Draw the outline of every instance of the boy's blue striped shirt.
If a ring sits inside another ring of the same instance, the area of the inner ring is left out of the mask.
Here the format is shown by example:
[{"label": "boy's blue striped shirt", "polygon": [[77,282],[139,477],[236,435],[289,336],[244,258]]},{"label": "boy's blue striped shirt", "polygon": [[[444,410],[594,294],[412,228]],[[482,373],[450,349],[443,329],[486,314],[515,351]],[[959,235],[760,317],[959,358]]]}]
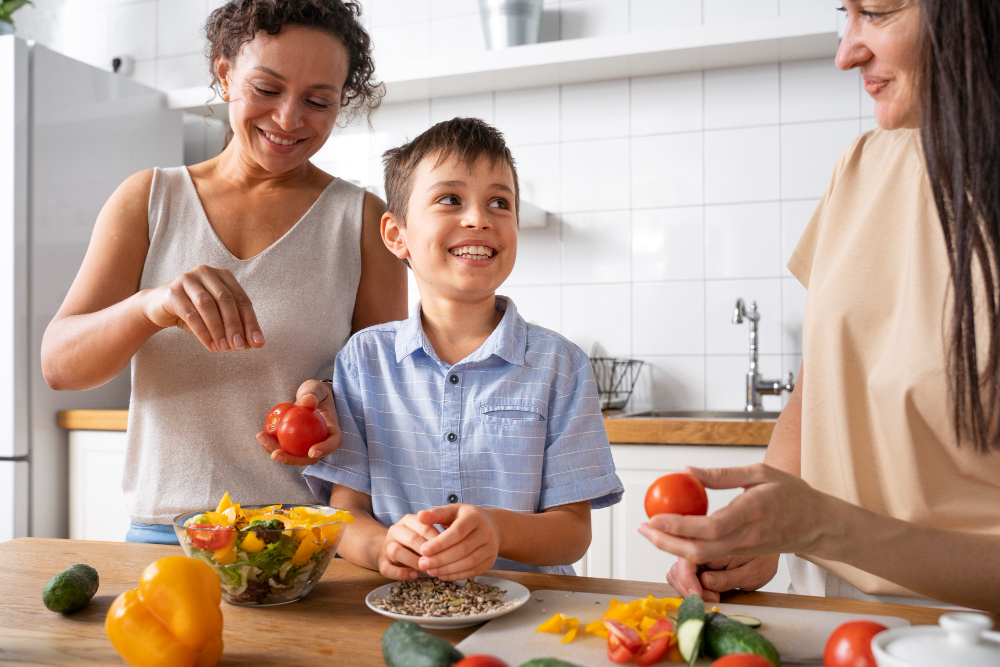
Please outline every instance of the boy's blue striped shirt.
[{"label": "boy's blue striped shirt", "polygon": [[[510,299],[497,296],[496,308],[504,314],[499,325],[479,349],[451,368],[439,359],[422,330],[419,306],[409,319],[368,328],[353,336],[335,361],[334,394],[344,440],[343,447],[303,471],[317,499],[328,502],[333,482],[371,495],[375,518],[388,527],[407,514],[454,501],[529,513],[588,499],[595,510],[619,502],[624,488],[616,475],[588,357],[579,347],[552,331],[525,322]],[[494,568],[572,574],[572,566],[531,566],[500,558]]]}]

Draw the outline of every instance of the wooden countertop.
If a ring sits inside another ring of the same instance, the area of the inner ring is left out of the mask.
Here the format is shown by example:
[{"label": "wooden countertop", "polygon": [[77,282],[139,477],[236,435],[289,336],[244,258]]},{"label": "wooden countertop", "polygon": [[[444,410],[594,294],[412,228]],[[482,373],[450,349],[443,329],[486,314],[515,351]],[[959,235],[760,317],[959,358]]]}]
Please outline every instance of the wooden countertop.
[{"label": "wooden countertop", "polygon": [[[678,444],[701,445],[740,445],[763,446],[768,444],[775,422],[771,420],[717,420],[640,418],[618,419],[605,417],[604,422],[611,442],[617,444]],[[95,430],[126,431],[128,410],[67,410],[58,413],[58,422],[61,427],[70,430]]]},{"label": "wooden countertop", "polygon": [[[181,553],[180,547],[172,546],[32,538],[23,538],[0,543],[0,590],[5,591],[0,610],[0,662],[23,665],[123,665],[105,635],[104,619],[111,602],[124,590],[136,587],[144,567],[156,559]],[[379,638],[392,621],[369,611],[364,602],[365,594],[389,581],[377,573],[353,565],[342,559],[334,559],[311,594],[297,603],[267,608],[236,607],[223,603],[225,652],[220,665],[314,665],[318,664],[383,665]],[[934,624],[944,610],[823,598],[764,593],[736,593],[723,597],[726,602],[792,608],[843,611],[852,613],[892,615],[908,619],[915,624]],[[83,562],[97,568],[101,578],[99,592],[86,608],[66,617],[45,609],[40,596],[48,579],[72,564]],[[550,589],[637,596],[675,596],[675,591],[665,584],[515,572],[490,573],[520,582],[531,590]],[[457,644],[476,628],[434,632]]]}]

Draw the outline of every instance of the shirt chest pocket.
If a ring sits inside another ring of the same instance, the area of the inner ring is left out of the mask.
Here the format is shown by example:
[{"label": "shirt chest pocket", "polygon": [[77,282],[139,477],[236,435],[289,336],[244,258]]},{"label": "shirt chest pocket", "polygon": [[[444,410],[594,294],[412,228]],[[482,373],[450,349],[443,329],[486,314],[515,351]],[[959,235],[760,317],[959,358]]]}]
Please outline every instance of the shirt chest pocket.
[{"label": "shirt chest pocket", "polygon": [[546,428],[547,416],[547,406],[543,401],[521,398],[503,398],[493,397],[479,402],[478,407],[479,420],[485,430],[490,431],[498,430],[520,432],[544,432]]}]

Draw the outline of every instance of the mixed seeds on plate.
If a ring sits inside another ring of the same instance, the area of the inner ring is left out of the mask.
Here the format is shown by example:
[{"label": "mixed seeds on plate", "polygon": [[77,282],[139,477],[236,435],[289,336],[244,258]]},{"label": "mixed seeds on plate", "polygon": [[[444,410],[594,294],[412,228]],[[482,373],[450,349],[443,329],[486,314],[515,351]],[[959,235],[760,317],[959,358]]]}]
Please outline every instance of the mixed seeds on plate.
[{"label": "mixed seeds on plate", "polygon": [[389,597],[374,600],[373,605],[390,613],[418,616],[443,617],[465,616],[500,610],[512,606],[515,602],[505,602],[506,591],[498,587],[479,583],[471,578],[462,583],[445,581],[435,578],[424,578],[411,581],[400,582],[390,589]]}]

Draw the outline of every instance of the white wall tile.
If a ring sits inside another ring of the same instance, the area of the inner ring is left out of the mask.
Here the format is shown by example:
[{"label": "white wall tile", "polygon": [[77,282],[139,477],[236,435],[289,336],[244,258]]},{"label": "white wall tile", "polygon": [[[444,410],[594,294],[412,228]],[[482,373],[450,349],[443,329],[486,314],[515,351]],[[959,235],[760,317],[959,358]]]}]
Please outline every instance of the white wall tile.
[{"label": "white wall tile", "polygon": [[208,13],[207,6],[204,0],[159,0],[157,7],[157,54],[159,58],[202,53],[205,46],[205,23]]},{"label": "white wall tile", "polygon": [[807,291],[796,278],[782,278],[782,345],[781,350],[783,354],[802,354],[802,326],[805,310]]},{"label": "white wall tile", "polygon": [[791,201],[782,202],[781,207],[781,263],[783,276],[792,276],[791,272],[787,269],[787,265],[800,239],[819,203],[818,199]]},{"label": "white wall tile", "polygon": [[710,206],[705,207],[705,274],[707,279],[776,277],[781,274],[780,253],[780,204],[776,202],[765,203]]},{"label": "white wall tile", "polygon": [[630,217],[628,211],[564,214],[561,219],[562,231],[562,272],[561,279],[563,283],[594,283],[627,282],[630,278],[631,245],[630,236]]},{"label": "white wall tile", "polygon": [[781,127],[781,196],[786,199],[814,198],[822,196],[828,187],[838,157],[858,134],[860,123],[856,120],[788,125]]},{"label": "white wall tile", "polygon": [[558,85],[540,88],[499,92],[495,93],[495,124],[504,135],[509,147],[558,141],[560,134],[560,91]]},{"label": "white wall tile", "polygon": [[778,0],[703,0],[704,14],[704,21],[705,25],[748,21],[759,19],[774,18],[778,16]]},{"label": "white wall tile", "polygon": [[431,21],[431,56],[436,58],[455,57],[461,57],[466,54],[480,52],[486,49],[485,41],[481,20],[478,14],[442,18]]},{"label": "white wall tile", "polygon": [[375,0],[371,10],[371,24],[373,28],[427,22],[431,20],[431,0]]},{"label": "white wall tile", "polygon": [[624,210],[629,208],[630,193],[629,182],[629,139],[610,139],[604,140],[562,143],[561,148],[561,208],[562,212]]},{"label": "white wall tile", "polygon": [[690,72],[685,73],[637,78],[631,80],[631,132],[632,136],[692,131],[702,129],[702,72]]},{"label": "white wall tile", "polygon": [[554,331],[558,331],[562,328],[560,303],[561,297],[561,289],[558,285],[548,286],[509,286],[505,284],[499,289],[498,293],[509,297],[513,300],[518,312],[527,322],[541,326]]},{"label": "white wall tile", "polygon": [[756,66],[706,71],[704,75],[704,121],[706,129],[740,127],[775,124],[779,123],[779,67],[776,63]]},{"label": "white wall tile", "polygon": [[644,365],[641,370],[633,391],[633,396],[628,407],[629,411],[658,410],[704,410],[705,382],[705,371],[704,356],[643,356]]},{"label": "white wall tile", "polygon": [[397,147],[411,140],[430,127],[430,102],[426,100],[382,105],[373,119],[374,133],[372,139],[372,156],[381,159],[382,154],[390,148]]},{"label": "white wall tile", "polygon": [[557,216],[550,216],[550,222],[546,227],[537,229],[521,229],[518,234],[517,257],[514,268],[506,283],[507,285],[518,286],[532,285],[537,286],[546,286],[559,285],[560,281],[562,258],[560,225]]},{"label": "white wall tile", "polygon": [[787,16],[804,16],[808,15],[829,17],[831,21],[835,20],[837,8],[841,6],[840,0],[779,0],[779,12],[782,17]]},{"label": "white wall tile", "polygon": [[775,126],[705,132],[705,202],[711,204],[778,200],[781,192],[780,187],[779,150],[778,144],[779,128]]},{"label": "white wall tile", "polygon": [[860,114],[859,76],[856,70],[845,72],[838,69],[831,58],[807,61],[791,62],[781,64],[781,123],[857,118]]},{"label": "white wall tile", "polygon": [[[710,355],[705,358],[706,374],[706,410],[742,410],[746,403],[746,374],[749,368],[748,356],[718,356]],[[761,374],[767,379],[778,379],[780,375],[782,359],[781,355],[760,355],[758,360]],[[763,396],[763,406],[765,410],[780,410],[782,400],[777,396]]]},{"label": "white wall tile", "polygon": [[430,8],[432,20],[443,18],[473,14],[479,15],[479,8],[477,0],[431,0],[431,6]]},{"label": "white wall tile", "polygon": [[629,29],[628,10],[628,0],[562,0],[559,6],[560,12],[561,39],[573,39],[627,33]]},{"label": "white wall tile", "polygon": [[609,81],[568,85],[561,86],[561,140],[568,141],[625,137],[629,136],[629,81],[624,79]]},{"label": "white wall tile", "polygon": [[436,98],[431,100],[431,125],[457,117],[470,117],[479,118],[489,123],[493,123],[493,93],[483,93],[471,95],[445,98]]},{"label": "white wall tile", "polygon": [[156,78],[158,87],[162,90],[170,90],[205,85],[206,89],[210,82],[210,77],[206,58],[201,55],[188,55],[169,58],[161,58],[157,60],[157,71]]},{"label": "white wall tile", "polygon": [[706,281],[706,309],[705,314],[706,354],[749,354],[749,324],[747,320],[738,325],[731,322],[737,298],[743,298],[748,310],[752,301],[756,301],[761,318],[759,322],[759,349],[762,354],[779,354],[781,350],[781,278],[765,279],[717,280]]},{"label": "white wall tile", "polygon": [[137,60],[149,60],[157,57],[157,2],[143,2],[143,3],[113,7],[108,10],[109,26],[108,31],[110,57],[128,56]]},{"label": "white wall tile", "polygon": [[518,175],[521,201],[529,202],[551,213],[556,213],[561,210],[560,145],[553,143],[516,147],[512,151]]},{"label": "white wall tile", "polygon": [[313,157],[313,162],[333,162],[355,160],[368,160],[371,156],[371,147],[372,135],[365,126],[363,130],[355,131],[351,128],[337,128],[324,145]]},{"label": "white wall tile", "polygon": [[562,334],[579,346],[591,356],[629,356],[631,352],[630,340],[631,336],[630,316],[631,302],[629,295],[629,283],[599,285],[563,285],[562,290]]},{"label": "white wall tile", "polygon": [[[369,31],[373,46],[373,56],[376,63],[381,63],[402,60],[419,60],[429,58],[430,54],[430,28],[431,24],[429,20],[416,23],[409,23],[401,25],[389,25],[373,27]],[[384,0],[378,0],[376,7]]]},{"label": "white wall tile", "polygon": [[705,302],[703,281],[680,281],[656,283],[637,283],[632,286],[632,329],[633,335],[632,350],[634,355],[699,355],[704,353],[705,338],[704,333],[704,314]]},{"label": "white wall tile", "polygon": [[702,0],[630,0],[630,32],[637,32],[656,30],[663,30],[702,25]]},{"label": "white wall tile", "polygon": [[661,209],[633,210],[632,215],[632,281],[693,280],[704,279],[704,241],[703,208],[699,206]]},{"label": "white wall tile", "polygon": [[[156,76],[157,64],[155,60],[150,61],[136,62],[133,73],[129,76],[132,80],[150,87],[157,88]],[[206,94],[206,99],[209,97]]]},{"label": "white wall tile", "polygon": [[631,140],[632,207],[641,209],[699,204],[703,202],[702,133],[686,133],[655,136],[636,137]]},{"label": "white wall tile", "polygon": [[59,29],[58,42],[53,45],[54,49],[70,57],[101,68],[110,69],[109,28],[109,10],[105,8],[87,9],[67,11],[62,15]]}]

